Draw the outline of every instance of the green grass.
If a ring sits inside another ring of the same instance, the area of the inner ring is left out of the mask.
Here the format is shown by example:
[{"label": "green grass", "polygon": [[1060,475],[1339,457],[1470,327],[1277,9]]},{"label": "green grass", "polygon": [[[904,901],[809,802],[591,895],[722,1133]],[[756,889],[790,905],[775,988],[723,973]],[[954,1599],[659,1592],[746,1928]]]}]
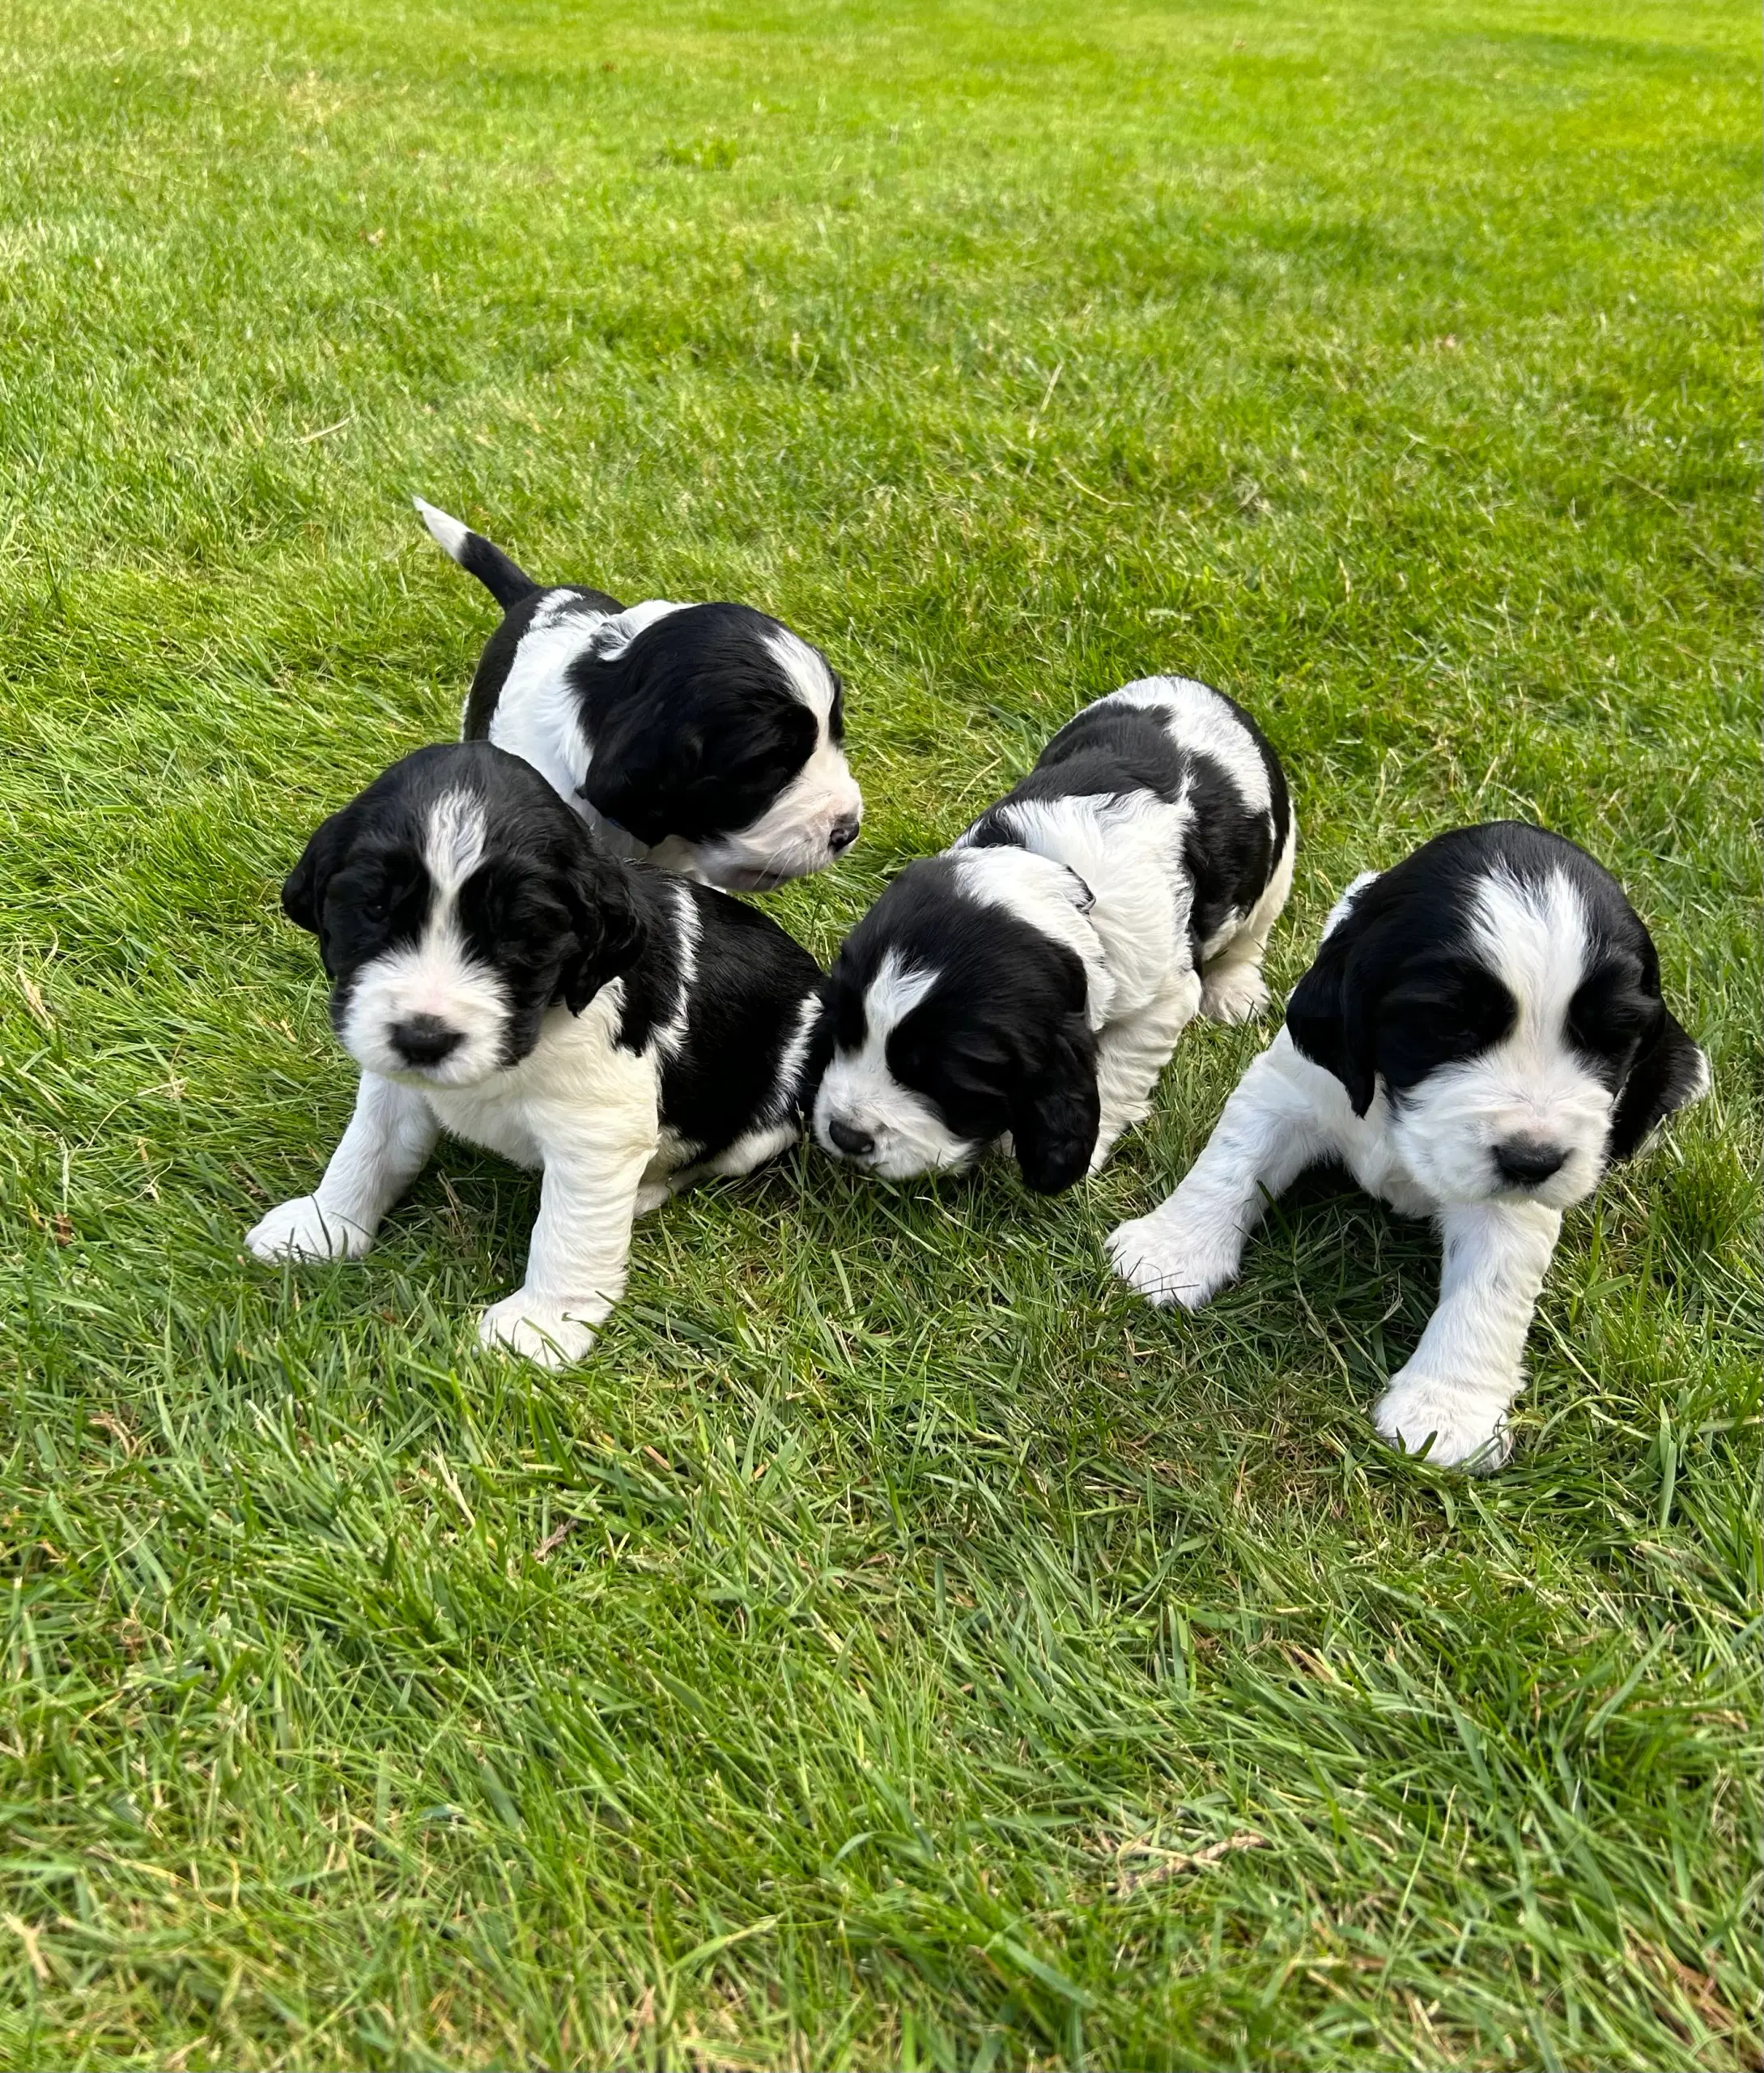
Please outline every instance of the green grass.
[{"label": "green grass", "polygon": [[[1488,1],[1056,7],[1048,0],[14,0],[0,24],[0,2060],[11,2067],[627,2065],[1660,2067],[1755,2065],[1759,2052],[1758,31],[1754,10]],[[1101,1237],[1163,1195],[1201,1142],[1256,1034],[1199,1026],[1184,1036],[1156,1117],[1099,1181],[1052,1203],[1001,1168],[893,1194],[807,1156],[682,1200],[641,1228],[630,1296],[581,1371],[560,1379],[469,1350],[475,1311],[515,1283],[534,1204],[531,1182],[486,1156],[446,1152],[364,1264],[279,1276],[240,1260],[245,1227],[272,1201],[309,1186],[347,1112],[312,946],[279,917],[278,881],[311,826],[382,765],[448,733],[491,618],[407,509],[415,490],[485,525],[526,564],[631,595],[762,602],[824,644],[849,683],[853,759],[871,815],[847,863],[770,903],[820,953],[906,857],[947,840],[1082,700],[1156,669],[1197,674],[1245,700],[1281,746],[1304,832],[1271,977],[1289,985],[1335,892],[1452,821],[1534,815],[1588,845],[1624,877],[1715,1069],[1715,1093],[1569,1220],[1532,1339],[1513,1465],[1487,1483],[1405,1464],[1375,1445],[1365,1418],[1428,1314],[1437,1267],[1427,1234],[1326,1179],[1283,1205],[1243,1280],[1198,1319],[1133,1300],[1105,1270]]]}]

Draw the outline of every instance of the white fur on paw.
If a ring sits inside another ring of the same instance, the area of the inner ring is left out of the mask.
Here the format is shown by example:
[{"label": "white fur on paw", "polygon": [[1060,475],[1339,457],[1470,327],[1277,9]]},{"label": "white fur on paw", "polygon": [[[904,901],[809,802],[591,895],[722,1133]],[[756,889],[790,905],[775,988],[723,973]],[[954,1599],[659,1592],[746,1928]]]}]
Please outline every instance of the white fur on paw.
[{"label": "white fur on paw", "polygon": [[1241,1242],[1235,1231],[1222,1239],[1218,1232],[1198,1231],[1159,1211],[1148,1217],[1122,1223],[1105,1241],[1114,1271],[1154,1305],[1163,1307],[1174,1301],[1189,1309],[1199,1309],[1235,1277],[1241,1255]]},{"label": "white fur on paw", "polygon": [[1405,1380],[1406,1370],[1400,1373],[1372,1409],[1375,1428],[1388,1443],[1409,1454],[1418,1454],[1425,1449],[1430,1464],[1487,1475],[1498,1469],[1510,1456],[1512,1443],[1504,1401],[1480,1389],[1441,1378]]},{"label": "white fur on paw", "polygon": [[1211,1019],[1226,1024],[1238,1024],[1259,1015],[1269,1005],[1270,995],[1258,967],[1250,965],[1226,967],[1212,974],[1203,975],[1201,1002],[1201,1011]]},{"label": "white fur on paw", "polygon": [[478,1339],[482,1346],[516,1352],[544,1367],[555,1369],[570,1365],[586,1355],[595,1337],[593,1323],[584,1316],[571,1313],[563,1306],[542,1302],[521,1290],[486,1309],[478,1320]]},{"label": "white fur on paw", "polygon": [[271,1211],[245,1235],[245,1245],[256,1258],[266,1262],[316,1262],[360,1258],[371,1249],[373,1234],[332,1211],[321,1211],[316,1196],[310,1195],[287,1201]]}]

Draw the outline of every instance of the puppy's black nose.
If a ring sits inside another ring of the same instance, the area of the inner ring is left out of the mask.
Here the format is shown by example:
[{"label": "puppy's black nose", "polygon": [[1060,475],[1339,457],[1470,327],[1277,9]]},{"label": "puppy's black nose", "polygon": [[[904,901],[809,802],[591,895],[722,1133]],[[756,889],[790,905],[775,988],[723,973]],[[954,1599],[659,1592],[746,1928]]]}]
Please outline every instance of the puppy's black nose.
[{"label": "puppy's black nose", "polygon": [[828,1134],[835,1147],[850,1157],[861,1157],[873,1151],[875,1141],[872,1134],[852,1126],[839,1120],[833,1120],[828,1125]]},{"label": "puppy's black nose", "polygon": [[839,854],[851,846],[856,840],[861,830],[861,822],[859,817],[854,815],[844,818],[835,824],[829,832],[828,839],[830,848],[834,854]]},{"label": "puppy's black nose", "polygon": [[458,1047],[463,1039],[463,1033],[449,1027],[437,1016],[424,1014],[411,1017],[393,1025],[389,1033],[394,1047],[411,1066],[427,1066],[439,1063]]},{"label": "puppy's black nose", "polygon": [[1494,1160],[1503,1180],[1517,1187],[1538,1185],[1558,1172],[1566,1161],[1566,1153],[1558,1147],[1533,1139],[1517,1139],[1497,1145],[1494,1150]]}]

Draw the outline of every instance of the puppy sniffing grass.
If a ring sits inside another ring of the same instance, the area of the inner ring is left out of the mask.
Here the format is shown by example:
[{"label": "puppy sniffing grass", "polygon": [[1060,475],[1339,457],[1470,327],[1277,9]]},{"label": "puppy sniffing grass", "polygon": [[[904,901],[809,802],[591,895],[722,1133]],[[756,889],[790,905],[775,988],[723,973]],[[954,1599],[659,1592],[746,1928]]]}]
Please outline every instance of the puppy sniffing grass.
[{"label": "puppy sniffing grass", "polygon": [[1006,1135],[1029,1186],[1051,1194],[1100,1168],[1122,1131],[1143,1117],[1180,1032],[1197,1012],[1236,1023],[1265,1003],[1261,958],[1291,883],[1296,830],[1278,757],[1251,718],[1224,696],[1189,679],[1160,676],[1137,681],[1084,709],[1055,734],[1032,771],[942,855],[908,866],[841,948],[829,986],[835,1051],[815,1101],[814,1133],[823,1147],[886,1179],[966,1164]]}]

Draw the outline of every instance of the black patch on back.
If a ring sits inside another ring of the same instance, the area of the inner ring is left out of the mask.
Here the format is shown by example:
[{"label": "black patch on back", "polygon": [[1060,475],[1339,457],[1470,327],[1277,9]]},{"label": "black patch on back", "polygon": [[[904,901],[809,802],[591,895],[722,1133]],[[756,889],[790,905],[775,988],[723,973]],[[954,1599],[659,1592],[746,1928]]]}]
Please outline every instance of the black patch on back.
[{"label": "black patch on back", "polygon": [[[661,1064],[661,1121],[708,1159],[759,1124],[801,1113],[808,1066],[780,1100],[779,1074],[785,1051],[797,1032],[804,1002],[819,996],[824,977],[816,961],[766,913],[712,888],[682,881],[667,881],[666,899],[678,943],[678,888],[691,902],[699,923],[686,1038],[674,1058]],[[650,1016],[644,1038],[676,1011],[680,964],[677,950],[673,956],[671,994],[665,1012]]]},{"label": "black patch on back", "polygon": [[1187,794],[1192,807],[1184,849],[1184,865],[1194,888],[1189,931],[1195,963],[1200,967],[1200,947],[1232,914],[1244,915],[1266,888],[1290,825],[1290,807],[1285,778],[1272,747],[1248,713],[1218,693],[1256,745],[1269,776],[1273,817],[1248,807],[1226,768],[1213,756],[1173,743],[1162,709],[1106,699],[1078,713],[1054,735],[1027,777],[977,821],[967,840],[975,847],[1018,844],[1019,838],[999,810],[1017,802],[1093,795],[1123,796],[1145,790],[1171,804]]}]

